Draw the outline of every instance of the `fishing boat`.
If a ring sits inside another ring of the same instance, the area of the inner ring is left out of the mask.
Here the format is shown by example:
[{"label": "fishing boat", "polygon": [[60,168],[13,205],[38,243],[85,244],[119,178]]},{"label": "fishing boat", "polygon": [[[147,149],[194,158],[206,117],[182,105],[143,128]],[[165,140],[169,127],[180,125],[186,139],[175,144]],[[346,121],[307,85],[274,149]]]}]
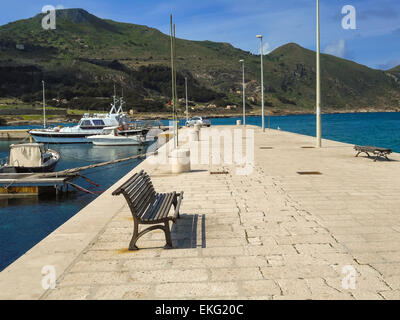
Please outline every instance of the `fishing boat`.
[{"label": "fishing boat", "polygon": [[10,155],[8,161],[4,165],[0,167],[0,173],[31,173],[50,172],[54,170],[57,164],[60,159],[60,154],[53,150],[49,149],[45,149],[43,144],[33,143],[27,144],[19,144],[10,146]]},{"label": "fishing boat", "polygon": [[114,95],[114,102],[111,106],[110,112],[106,114],[92,114],[86,113],[76,126],[70,127],[63,127],[59,126],[54,128],[47,128],[31,130],[29,132],[35,141],[39,143],[62,144],[89,143],[91,142],[86,137],[101,134],[105,128],[113,126],[119,126],[130,122],[130,120],[123,111],[123,105],[124,103],[123,98],[119,98],[120,104],[118,109],[116,105],[117,100]]},{"label": "fishing boat", "polygon": [[150,129],[140,129],[131,128],[124,126],[119,126],[117,127],[109,127],[104,129],[102,134],[90,136],[87,137],[87,140],[98,146],[115,146],[138,145],[142,145],[146,143],[146,136]]}]

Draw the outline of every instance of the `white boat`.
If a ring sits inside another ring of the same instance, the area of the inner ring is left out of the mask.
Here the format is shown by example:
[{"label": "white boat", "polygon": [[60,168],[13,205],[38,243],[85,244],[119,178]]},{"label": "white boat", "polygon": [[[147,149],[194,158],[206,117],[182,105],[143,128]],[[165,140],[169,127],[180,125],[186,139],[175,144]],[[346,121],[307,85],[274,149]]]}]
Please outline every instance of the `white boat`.
[{"label": "white boat", "polygon": [[125,129],[121,126],[113,127],[105,128],[102,134],[90,136],[87,137],[87,140],[97,146],[115,146],[138,145],[142,145],[146,143],[146,135],[149,130],[147,129]]},{"label": "white boat", "polygon": [[39,143],[61,144],[84,143],[90,143],[87,138],[89,136],[97,135],[102,133],[104,128],[123,125],[130,121],[122,109],[124,103],[122,97],[120,100],[120,105],[117,110],[115,95],[114,97],[114,102],[111,106],[111,111],[107,114],[95,114],[91,115],[86,113],[77,125],[72,127],[61,127],[38,129],[28,131],[35,141]]},{"label": "white boat", "polygon": [[54,170],[57,164],[60,159],[60,154],[53,150],[49,149],[45,149],[43,144],[31,143],[27,144],[10,145],[10,155],[8,160],[6,164],[0,167],[0,173],[26,173],[49,172]]}]

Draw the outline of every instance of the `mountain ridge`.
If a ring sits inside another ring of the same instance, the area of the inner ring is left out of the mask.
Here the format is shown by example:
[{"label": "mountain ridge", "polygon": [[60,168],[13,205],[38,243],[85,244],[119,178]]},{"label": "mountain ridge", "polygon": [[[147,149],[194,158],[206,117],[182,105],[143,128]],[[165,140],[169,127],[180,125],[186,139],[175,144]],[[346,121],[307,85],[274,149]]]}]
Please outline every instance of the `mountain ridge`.
[{"label": "mountain ridge", "polygon": [[[0,95],[23,96],[27,102],[40,99],[41,77],[50,84],[49,97],[62,101],[67,101],[67,106],[77,108],[85,104],[96,105],[100,99],[109,96],[114,83],[124,87],[129,102],[135,110],[165,110],[170,97],[169,55],[170,47],[169,36],[154,28],[99,18],[82,9],[57,10],[57,30],[46,31],[41,28],[41,18],[45,15],[39,14],[31,18],[0,26]],[[195,41],[177,38],[177,59],[179,96],[183,97],[184,77],[189,77],[189,98],[195,102],[216,104],[221,107],[230,104],[241,105],[241,72],[240,59],[246,59],[246,82],[249,106],[258,109],[260,104],[260,56],[234,47],[227,42]],[[375,108],[400,110],[400,83],[395,71],[375,70],[349,60],[321,54],[323,105],[334,110]],[[315,53],[294,43],[289,43],[274,50],[264,57],[266,104],[277,110],[313,110],[315,103]]]}]

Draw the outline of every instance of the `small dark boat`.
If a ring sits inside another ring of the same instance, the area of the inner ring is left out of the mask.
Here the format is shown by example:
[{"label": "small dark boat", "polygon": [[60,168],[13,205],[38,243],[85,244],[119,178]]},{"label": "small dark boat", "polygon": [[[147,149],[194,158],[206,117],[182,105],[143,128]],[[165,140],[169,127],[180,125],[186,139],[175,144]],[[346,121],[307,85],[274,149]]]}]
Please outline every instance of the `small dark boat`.
[{"label": "small dark boat", "polygon": [[31,173],[50,172],[54,170],[57,164],[60,159],[60,154],[53,150],[49,149],[45,149],[43,144],[33,143],[28,144],[19,144],[10,146],[10,156],[6,164],[0,167],[0,173]]}]

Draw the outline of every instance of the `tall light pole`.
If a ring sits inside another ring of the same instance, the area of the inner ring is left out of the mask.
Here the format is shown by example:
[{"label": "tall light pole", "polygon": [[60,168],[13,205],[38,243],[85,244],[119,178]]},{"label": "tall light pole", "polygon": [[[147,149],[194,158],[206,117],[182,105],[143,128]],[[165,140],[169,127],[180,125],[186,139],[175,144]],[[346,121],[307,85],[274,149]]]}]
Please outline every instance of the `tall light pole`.
[{"label": "tall light pole", "polygon": [[175,24],[173,24],[173,23],[172,13],[170,16],[171,39],[171,74],[172,90],[172,94],[173,116],[173,129],[174,143],[174,147],[177,148],[178,146],[178,135],[176,123],[177,116],[176,112],[177,108],[177,101],[176,78],[176,68],[175,64],[176,56],[176,49],[175,28]]},{"label": "tall light pole", "polygon": [[322,144],[321,131],[321,89],[320,66],[320,27],[319,0],[317,0],[317,39],[316,62],[316,128],[317,148],[321,148]]},{"label": "tall light pole", "polygon": [[45,96],[45,83],[46,82],[42,81],[43,93],[43,127],[46,128],[46,114],[45,107],[46,109]]},{"label": "tall light pole", "polygon": [[187,81],[187,77],[185,77],[185,87],[186,103],[186,121],[187,123],[189,119],[188,114],[188,92]]},{"label": "tall light pole", "polygon": [[257,35],[256,37],[260,39],[261,43],[261,51],[260,49],[261,55],[261,84],[262,102],[262,129],[264,133],[265,131],[265,123],[264,104],[264,84],[263,65],[263,40],[262,42],[263,36],[261,35]]},{"label": "tall light pole", "polygon": [[245,90],[245,69],[244,60],[242,59],[243,60],[238,61],[242,63],[243,82],[243,125],[246,126],[246,118],[245,114],[246,107]]}]

